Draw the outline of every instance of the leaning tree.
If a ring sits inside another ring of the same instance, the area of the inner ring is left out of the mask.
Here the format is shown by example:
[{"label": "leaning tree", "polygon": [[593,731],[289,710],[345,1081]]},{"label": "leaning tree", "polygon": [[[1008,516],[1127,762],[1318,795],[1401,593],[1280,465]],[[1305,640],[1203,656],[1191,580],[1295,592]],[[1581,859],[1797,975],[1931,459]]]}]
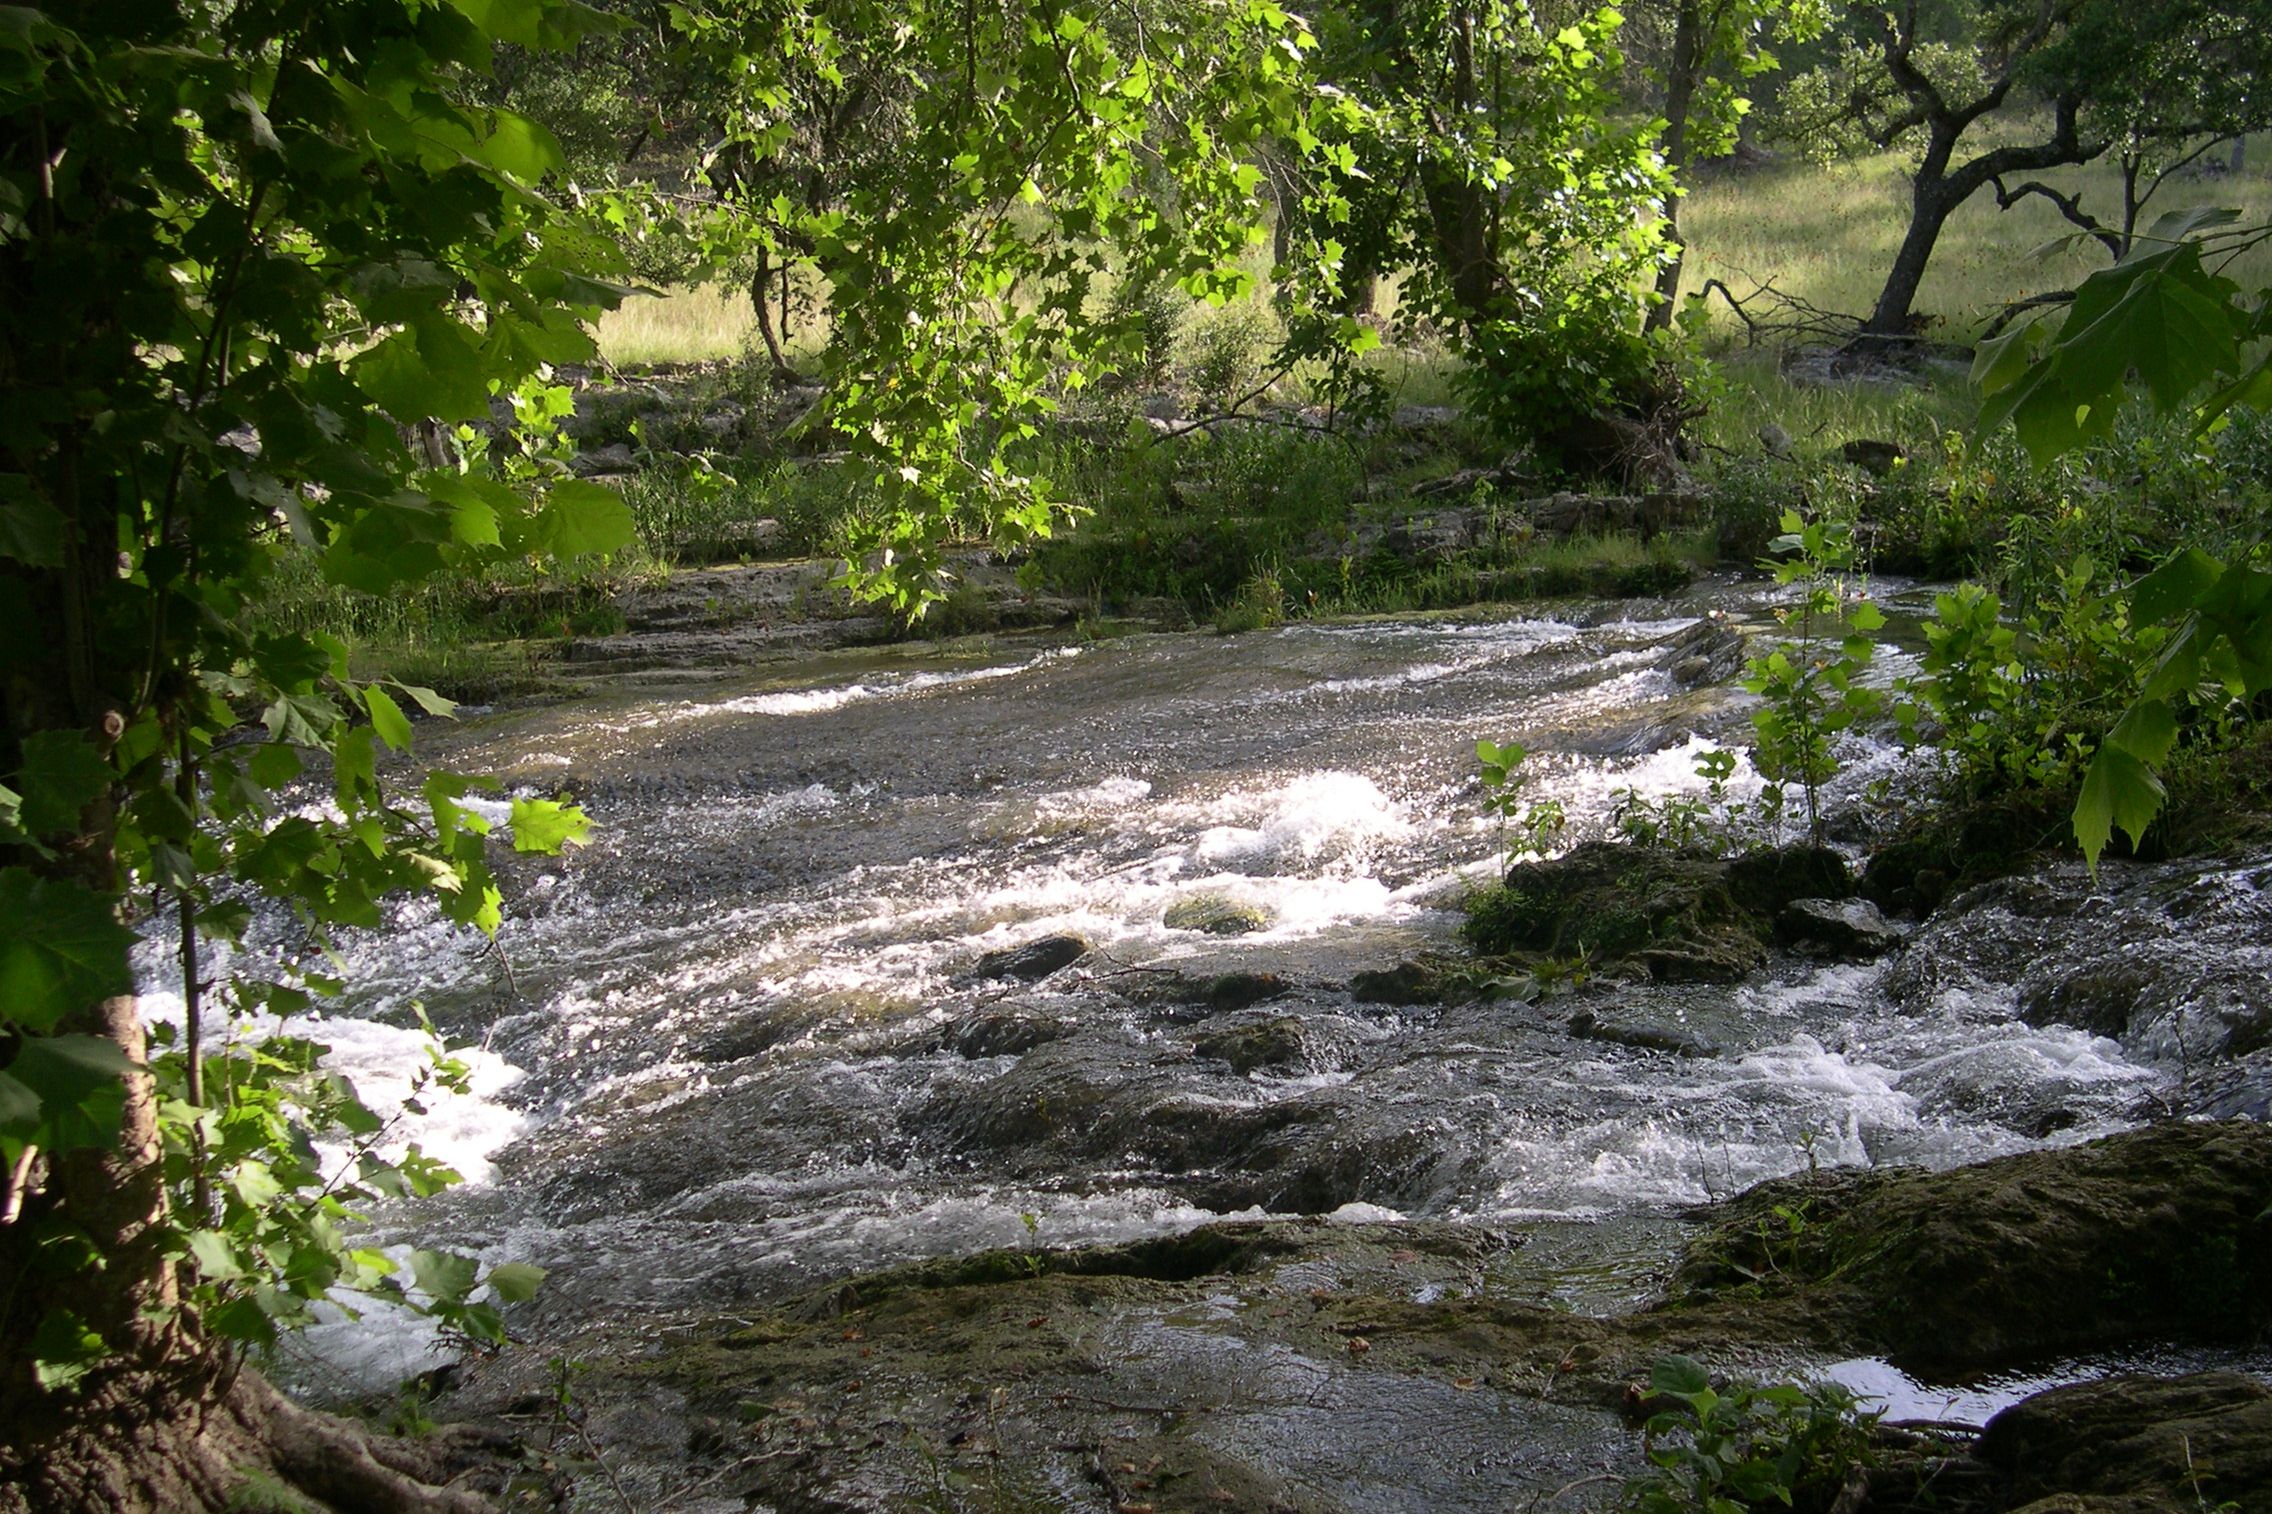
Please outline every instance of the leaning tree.
[{"label": "leaning tree", "polygon": [[2093,161],[2120,145],[2230,133],[2264,123],[2272,101],[2256,83],[2272,63],[2272,7],[2255,0],[1901,0],[1889,6],[1854,6],[1833,31],[1825,59],[1790,82],[1781,103],[1779,131],[1824,152],[1853,152],[1901,148],[1913,152],[1907,229],[1862,334],[1864,344],[1883,349],[1913,337],[1915,303],[1940,235],[1956,209],[2003,179]]}]

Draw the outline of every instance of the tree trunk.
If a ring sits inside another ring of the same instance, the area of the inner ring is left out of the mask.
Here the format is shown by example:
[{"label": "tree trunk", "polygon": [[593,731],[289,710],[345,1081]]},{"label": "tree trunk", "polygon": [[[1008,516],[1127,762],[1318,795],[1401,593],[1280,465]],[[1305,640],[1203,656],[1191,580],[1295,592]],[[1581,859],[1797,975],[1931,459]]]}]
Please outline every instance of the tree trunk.
[{"label": "tree trunk", "polygon": [[1915,339],[1913,306],[1938,238],[1957,202],[1949,197],[1945,181],[1938,176],[1929,178],[1921,173],[1914,186],[1910,223],[1872,314],[1862,329],[1862,343],[1879,351],[1892,351]]},{"label": "tree trunk", "polygon": [[[208,1338],[180,1307],[154,1080],[139,1072],[129,1076],[115,1145],[67,1149],[48,1155],[43,1183],[27,1172],[0,1232],[0,1514],[192,1514],[244,1507],[252,1494],[296,1491],[336,1510],[468,1514],[487,1505],[470,1495],[429,1486],[428,1471],[445,1477],[438,1446],[399,1446],[293,1404]],[[0,591],[19,596],[56,635],[14,651],[0,685],[0,752],[15,753],[25,737],[45,731],[82,730],[106,756],[128,726],[121,708],[139,669],[104,664],[92,624],[116,573],[116,504],[103,490],[82,487],[80,448],[68,436],[57,445],[42,480],[66,522],[61,568],[36,570],[0,565]],[[33,871],[106,897],[118,895],[115,801],[107,794],[84,807],[76,833],[47,859],[26,859]],[[44,1389],[34,1372],[34,1335],[55,1311],[66,1311],[101,1338],[109,1354],[73,1390]],[[64,1019],[58,1031],[104,1038],[139,1065],[148,1052],[137,996],[110,997]]]},{"label": "tree trunk", "polygon": [[771,277],[773,270],[771,262],[764,251],[760,249],[750,286],[750,296],[759,333],[776,375],[792,381],[798,375],[786,359],[780,336],[775,331],[772,310],[775,296]]},{"label": "tree trunk", "polygon": [[298,1406],[250,1371],[235,1374],[211,1359],[194,1371],[179,1362],[108,1369],[66,1404],[49,1400],[0,1429],[0,1514],[185,1514],[251,1508],[305,1507],[308,1501],[341,1514],[482,1514],[495,1506],[475,1492],[443,1486],[467,1461],[474,1439],[446,1434],[415,1443],[391,1439]]},{"label": "tree trunk", "polygon": [[[1688,126],[1702,61],[1702,17],[1700,0],[1680,0],[1672,56],[1667,75],[1666,126],[1663,139],[1667,167],[1679,182],[1688,168]],[[1656,284],[1657,301],[1646,316],[1645,330],[1667,330],[1674,317],[1682,277],[1686,246],[1679,228],[1679,197],[1677,192],[1663,201],[1664,230],[1672,255],[1659,271]]]}]

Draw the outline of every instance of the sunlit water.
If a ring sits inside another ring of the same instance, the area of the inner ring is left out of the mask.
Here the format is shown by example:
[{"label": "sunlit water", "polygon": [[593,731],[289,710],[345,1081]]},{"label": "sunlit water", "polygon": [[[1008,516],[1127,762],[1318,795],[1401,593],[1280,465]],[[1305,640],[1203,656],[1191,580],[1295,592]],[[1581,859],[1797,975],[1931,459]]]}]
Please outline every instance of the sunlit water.
[{"label": "sunlit water", "polygon": [[[422,738],[434,761],[497,772],[522,793],[573,792],[599,826],[593,845],[561,859],[511,859],[512,910],[495,950],[415,906],[346,945],[355,991],[329,1018],[309,1024],[376,1104],[423,1058],[409,1003],[475,1046],[470,1094],[431,1096],[396,1128],[467,1174],[448,1198],[381,1217],[382,1238],[543,1264],[552,1278],[516,1327],[540,1342],[599,1316],[770,1298],[852,1270],[990,1245],[1107,1241],[1238,1214],[1297,1211],[1548,1223],[1669,1212],[1814,1163],[1956,1162],[2120,1129],[2168,1077],[2102,1038],[2014,1022],[2009,995],[1953,993],[1904,1014],[1887,999],[1883,968],[1785,963],[1743,988],[1595,987],[1539,1003],[1396,1008],[1354,1000],[1350,974],[1451,947],[1463,891],[1495,872],[1500,838],[1478,809],[1476,739],[1524,741],[1535,793],[1567,805],[1574,839],[1606,825],[1620,790],[1701,793],[1695,759],[1739,735],[1742,695],[1680,681],[1702,617],[1759,618],[1757,592],[1720,588],[1638,618],[1501,618],[1304,626],[1240,637],[1142,636],[1076,648],[848,658],[786,678],[485,717]],[[417,1329],[378,1317],[314,1332],[309,1380],[335,1388],[390,1380],[434,1364]],[[1718,1054],[1687,1058],[1571,1037],[1567,1020],[1581,1003],[1693,1026]],[[1083,937],[1091,954],[1038,986],[974,976],[982,954],[1059,933]],[[1193,1044],[1212,1029],[1285,1018],[1293,1051],[1243,1076]],[[1286,992],[1228,1016],[1211,1013],[1185,985],[1234,970],[1278,974]],[[1262,928],[1233,938],[1168,927],[1163,917],[1194,900],[1247,912]],[[1899,771],[1896,753],[1857,747],[1844,793]],[[1745,764],[1730,792],[1758,790]]]}]

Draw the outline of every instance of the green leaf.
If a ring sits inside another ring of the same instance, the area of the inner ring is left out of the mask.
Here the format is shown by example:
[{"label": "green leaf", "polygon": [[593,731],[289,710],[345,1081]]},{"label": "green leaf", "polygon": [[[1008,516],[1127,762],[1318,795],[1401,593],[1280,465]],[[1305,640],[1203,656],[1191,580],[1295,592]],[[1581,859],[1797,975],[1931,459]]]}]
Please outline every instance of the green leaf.
[{"label": "green leaf", "polygon": [[411,725],[398,704],[374,683],[362,689],[363,697],[371,716],[372,728],[391,750],[400,752],[409,749],[413,739]]},{"label": "green leaf", "polygon": [[244,1269],[228,1236],[214,1230],[201,1229],[191,1232],[188,1242],[190,1253],[203,1277],[215,1282],[231,1282],[244,1276]]},{"label": "green leaf", "polygon": [[547,1274],[546,1269],[527,1263],[507,1263],[494,1268],[489,1272],[487,1280],[501,1303],[514,1303],[523,1302],[533,1297]]},{"label": "green leaf", "polygon": [[20,826],[35,837],[80,830],[81,812],[116,781],[117,775],[89,740],[73,731],[44,731],[26,737],[22,742],[23,766],[14,786],[21,795]]},{"label": "green leaf", "polygon": [[8,1072],[0,1072],[0,1137],[21,1143],[34,1139],[38,1132],[41,1101],[38,1094]]},{"label": "green leaf", "polygon": [[476,1265],[471,1259],[454,1254],[419,1248],[410,1254],[409,1263],[415,1286],[437,1304],[458,1304],[464,1301],[476,1284]]},{"label": "green leaf", "polygon": [[2110,741],[2101,745],[2090,763],[2072,817],[2073,832],[2092,871],[2117,826],[2136,843],[2158,813],[2166,793],[2160,781],[2135,755]]},{"label": "green leaf", "polygon": [[2121,748],[2149,767],[2156,767],[2165,761],[2177,740],[2179,732],[2175,712],[2168,703],[2160,700],[2144,700],[2132,706],[2109,732],[2105,741]]},{"label": "green leaf", "polygon": [[320,694],[289,694],[278,699],[263,712],[262,719],[272,740],[294,746],[314,748],[326,746],[328,733],[340,724],[343,718],[330,697]]},{"label": "green leaf", "polygon": [[0,555],[20,561],[34,568],[54,569],[62,567],[65,524],[63,517],[51,506],[42,501],[28,497],[0,498]]},{"label": "green leaf", "polygon": [[303,762],[298,750],[290,745],[272,742],[256,746],[247,762],[247,770],[256,783],[269,790],[279,788],[297,778],[303,769]]},{"label": "green leaf", "polygon": [[224,1339],[262,1345],[273,1344],[277,1336],[276,1322],[254,1297],[238,1295],[204,1310],[199,1322],[207,1332]]},{"label": "green leaf", "polygon": [[71,1390],[110,1353],[102,1337],[67,1309],[53,1308],[44,1315],[30,1342],[36,1378],[42,1388],[51,1392]]},{"label": "green leaf", "polygon": [[1652,1365],[1650,1380],[1652,1391],[1681,1396],[1687,1396],[1710,1391],[1709,1375],[1699,1362],[1685,1355],[1670,1355],[1660,1359]]},{"label": "green leaf", "polygon": [[2195,607],[2223,573],[2223,565],[2197,548],[2188,546],[2139,580],[2131,591],[2131,614],[2135,624],[2148,625],[2169,621]]},{"label": "green leaf", "polygon": [[438,718],[454,718],[458,705],[429,688],[397,682],[396,687],[402,690],[429,715]]},{"label": "green leaf", "polygon": [[108,997],[133,992],[129,954],[137,936],[116,920],[110,900],[74,885],[43,880],[20,868],[0,870],[0,1021],[38,1033]]},{"label": "green leaf", "polygon": [[531,527],[534,546],[556,559],[617,551],[631,544],[637,537],[636,518],[617,492],[589,481],[571,480],[554,485]]},{"label": "green leaf", "polygon": [[115,1043],[100,1037],[84,1035],[34,1036],[26,1038],[6,1073],[39,1100],[39,1137],[45,1145],[58,1150],[115,1145],[119,1137],[125,1094],[124,1079],[136,1066]]},{"label": "green leaf", "polygon": [[569,845],[582,845],[588,842],[592,829],[591,819],[578,806],[549,800],[516,798],[511,801],[510,822],[515,852],[556,854]]}]

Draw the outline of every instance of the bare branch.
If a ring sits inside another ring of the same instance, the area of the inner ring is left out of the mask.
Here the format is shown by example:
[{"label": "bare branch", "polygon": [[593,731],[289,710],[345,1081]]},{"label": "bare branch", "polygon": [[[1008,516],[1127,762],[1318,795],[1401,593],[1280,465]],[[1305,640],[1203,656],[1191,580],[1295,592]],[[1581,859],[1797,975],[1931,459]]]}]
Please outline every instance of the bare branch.
[{"label": "bare branch", "polygon": [[2119,258],[2123,250],[2120,236],[2081,208],[2080,193],[2067,195],[2040,181],[2029,181],[2009,190],[2001,176],[1991,180],[2000,210],[2008,211],[2030,196],[2047,199],[2055,205],[2065,219],[2101,243],[2111,255]]}]

